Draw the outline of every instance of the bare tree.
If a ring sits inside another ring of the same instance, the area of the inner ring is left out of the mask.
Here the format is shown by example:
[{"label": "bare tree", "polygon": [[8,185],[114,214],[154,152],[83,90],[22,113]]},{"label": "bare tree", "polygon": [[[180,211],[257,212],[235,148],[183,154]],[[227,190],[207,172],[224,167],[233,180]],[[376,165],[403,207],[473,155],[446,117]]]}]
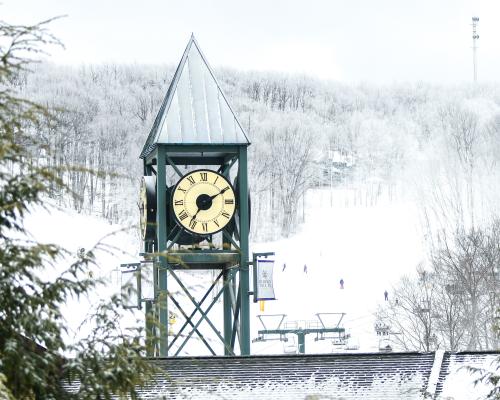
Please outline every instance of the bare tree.
[{"label": "bare tree", "polygon": [[434,294],[435,290],[434,285],[435,283],[430,272],[426,271],[419,267],[418,272],[418,278],[413,278],[405,275],[394,290],[393,299],[385,308],[380,308],[377,314],[378,319],[390,327],[395,343],[406,350],[432,351],[439,347],[438,339],[436,333],[435,321],[436,315]]},{"label": "bare tree", "polygon": [[484,293],[484,289],[489,276],[489,272],[484,259],[486,249],[484,248],[486,237],[483,231],[476,229],[472,229],[468,232],[457,232],[451,240],[444,236],[441,249],[434,254],[433,259],[433,265],[438,274],[448,279],[450,285],[456,285],[459,289],[460,298],[464,313],[465,320],[467,324],[467,333],[468,339],[467,348],[470,350],[476,350],[480,348],[479,334],[480,326],[478,325],[480,310],[480,306]]},{"label": "bare tree", "polygon": [[304,195],[310,184],[309,174],[310,176],[309,166],[311,159],[313,133],[310,127],[297,121],[292,120],[282,126],[278,126],[266,133],[270,144],[270,154],[273,159],[271,167],[274,178],[274,187],[279,188],[277,195],[279,203],[278,209],[276,215],[281,216],[281,231],[284,236],[288,236],[297,219],[297,214],[298,202]]}]

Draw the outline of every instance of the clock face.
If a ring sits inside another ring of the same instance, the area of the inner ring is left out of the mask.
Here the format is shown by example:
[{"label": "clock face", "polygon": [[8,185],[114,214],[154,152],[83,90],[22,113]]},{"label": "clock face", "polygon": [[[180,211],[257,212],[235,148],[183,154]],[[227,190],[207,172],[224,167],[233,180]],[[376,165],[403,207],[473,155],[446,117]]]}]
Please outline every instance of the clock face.
[{"label": "clock face", "polygon": [[236,206],[235,193],[233,188],[229,181],[223,176],[214,171],[202,169],[190,172],[179,180],[173,191],[172,200],[173,213],[178,224],[190,232],[201,235],[205,235],[212,234],[221,230],[230,222],[234,215]]},{"label": "clock face", "polygon": [[146,176],[142,177],[139,200],[140,218],[140,227],[143,240],[147,240],[154,239],[155,235],[156,215],[156,202],[155,178],[152,176]]},{"label": "clock face", "polygon": [[140,220],[140,227],[143,240],[146,236],[147,222],[147,211],[148,207],[147,200],[147,192],[146,185],[144,179],[143,179],[141,183],[140,194],[139,198]]}]

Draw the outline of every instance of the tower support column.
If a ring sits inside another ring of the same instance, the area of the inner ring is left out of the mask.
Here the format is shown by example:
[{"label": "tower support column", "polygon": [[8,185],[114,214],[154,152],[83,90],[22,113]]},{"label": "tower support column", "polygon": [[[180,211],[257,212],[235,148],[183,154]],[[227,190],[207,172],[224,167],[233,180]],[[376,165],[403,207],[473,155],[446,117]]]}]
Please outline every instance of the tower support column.
[{"label": "tower support column", "polygon": [[250,355],[250,315],[249,292],[249,267],[248,263],[249,257],[249,215],[248,192],[247,157],[247,146],[239,146],[238,168],[239,190],[239,195],[240,241],[240,270],[239,274],[240,292],[240,299],[241,307],[240,311],[241,331],[241,355]]},{"label": "tower support column", "polygon": [[[160,254],[158,257],[158,267],[157,271],[158,277],[158,294],[157,299],[159,323],[159,352],[161,357],[168,357],[168,314],[167,305],[168,301],[167,282],[167,260],[166,256],[167,232],[167,222],[166,207],[160,205],[157,210],[157,236],[158,244],[157,249]],[[157,204],[162,205],[166,204],[166,158],[164,146],[159,145],[157,151]]]}]

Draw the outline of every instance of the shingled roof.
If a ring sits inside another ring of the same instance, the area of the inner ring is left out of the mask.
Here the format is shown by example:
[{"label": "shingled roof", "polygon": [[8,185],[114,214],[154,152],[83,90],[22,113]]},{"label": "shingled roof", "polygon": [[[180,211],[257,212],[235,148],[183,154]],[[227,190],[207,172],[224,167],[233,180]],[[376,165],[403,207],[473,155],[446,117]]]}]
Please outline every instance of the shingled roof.
[{"label": "shingled roof", "polygon": [[[455,392],[459,393],[463,385],[457,384],[455,374],[471,361],[477,366],[486,364],[498,357],[500,353],[496,352],[468,353],[361,353],[219,357],[183,357],[150,359],[151,363],[160,371],[149,385],[139,391],[141,399],[236,399],[240,400],[273,399],[301,400],[340,399],[360,399],[401,400],[422,399],[425,393],[431,398],[449,398],[444,391],[454,379]],[[470,392],[463,395],[454,395],[453,400],[471,399]],[[65,387],[69,391],[76,390],[77,382]],[[469,374],[458,379],[473,381]]]},{"label": "shingled roof", "polygon": [[447,352],[444,354],[436,387],[436,397],[439,399],[459,399],[461,398],[468,399],[485,397],[491,388],[482,388],[475,385],[474,382],[480,375],[474,374],[467,368],[469,367],[493,371],[496,369],[496,375],[500,374],[500,370],[497,369],[500,367],[500,352],[491,352],[467,352],[451,353]]},{"label": "shingled roof", "polygon": [[157,377],[157,382],[144,389],[140,396],[145,399],[155,399],[164,396],[170,399],[192,398],[197,399],[285,399],[326,398],[330,396],[345,399],[357,399],[364,396],[374,399],[419,399],[425,390],[434,359],[433,353],[412,353],[376,354],[339,354],[233,357],[174,358],[153,360],[154,364],[165,372]]}]

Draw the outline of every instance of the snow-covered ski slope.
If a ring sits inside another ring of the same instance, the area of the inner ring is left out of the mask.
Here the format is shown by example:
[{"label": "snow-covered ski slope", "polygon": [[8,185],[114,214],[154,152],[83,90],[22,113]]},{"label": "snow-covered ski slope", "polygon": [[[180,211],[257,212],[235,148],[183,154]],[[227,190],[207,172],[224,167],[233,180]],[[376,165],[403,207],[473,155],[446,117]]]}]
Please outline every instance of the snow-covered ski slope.
[{"label": "snow-covered ski slope", "polygon": [[[256,338],[261,327],[257,314],[287,314],[287,321],[299,320],[303,321],[316,320],[316,313],[347,313],[342,324],[352,336],[351,344],[359,345],[359,351],[378,351],[379,340],[374,331],[374,313],[379,305],[384,305],[384,291],[388,290],[391,301],[391,287],[403,274],[411,272],[424,257],[416,210],[411,203],[379,203],[375,205],[350,205],[341,198],[347,194],[339,190],[334,191],[333,208],[330,202],[330,191],[324,188],[308,191],[305,220],[289,238],[271,242],[251,243],[252,252],[272,251],[276,252],[274,278],[277,301],[266,301],[264,313],[260,311],[258,303],[251,303],[252,310],[251,327],[252,338]],[[60,244],[75,256],[80,248],[91,249],[96,243],[101,242],[96,252],[98,264],[92,271],[93,276],[105,278],[108,284],[89,299],[74,299],[67,306],[66,319],[75,333],[91,305],[119,290],[120,282],[118,269],[120,263],[139,261],[140,242],[136,229],[126,230],[96,217],[80,215],[73,211],[36,209],[26,218],[25,225],[35,240]],[[283,354],[285,344],[279,340],[252,343],[252,354]],[[212,276],[211,272],[186,272],[192,288],[202,297]],[[345,351],[332,345],[332,340],[314,341],[315,335],[307,335],[306,340],[306,353]],[[191,340],[183,354],[196,355],[208,354],[199,340]],[[222,329],[222,307],[219,302],[210,314],[215,324]],[[209,338],[215,339],[215,334],[203,323],[199,329]],[[187,298],[180,296],[181,302],[188,312],[194,309]],[[181,326],[183,321],[178,312],[177,325]],[[268,329],[274,328],[272,321],[268,319]],[[339,280],[344,279],[344,289],[340,288]],[[136,312],[135,317],[141,317],[142,312]],[[291,338],[286,346],[294,344]],[[173,285],[169,290],[177,290]]]},{"label": "snow-covered ski slope", "polygon": [[[265,313],[260,313],[258,305],[254,305],[253,314],[286,314],[288,320],[315,320],[315,313],[346,313],[342,324],[352,336],[352,344],[359,344],[359,351],[378,351],[379,340],[374,331],[374,313],[379,305],[384,305],[384,291],[387,290],[391,301],[391,288],[403,274],[412,272],[424,256],[419,228],[417,211],[411,203],[381,203],[373,206],[351,205],[343,199],[349,194],[341,190],[334,191],[333,208],[330,202],[330,191],[326,189],[308,191],[305,221],[296,234],[286,239],[270,243],[253,243],[252,252],[276,251],[274,276],[276,301],[265,302]],[[314,341],[314,335],[307,335],[306,340],[306,353],[340,351],[329,341]],[[257,354],[283,352],[283,343],[265,342],[253,344],[252,351]],[[260,328],[258,320],[252,320],[252,330],[255,336]],[[339,288],[341,278],[344,282],[344,289]]]}]

